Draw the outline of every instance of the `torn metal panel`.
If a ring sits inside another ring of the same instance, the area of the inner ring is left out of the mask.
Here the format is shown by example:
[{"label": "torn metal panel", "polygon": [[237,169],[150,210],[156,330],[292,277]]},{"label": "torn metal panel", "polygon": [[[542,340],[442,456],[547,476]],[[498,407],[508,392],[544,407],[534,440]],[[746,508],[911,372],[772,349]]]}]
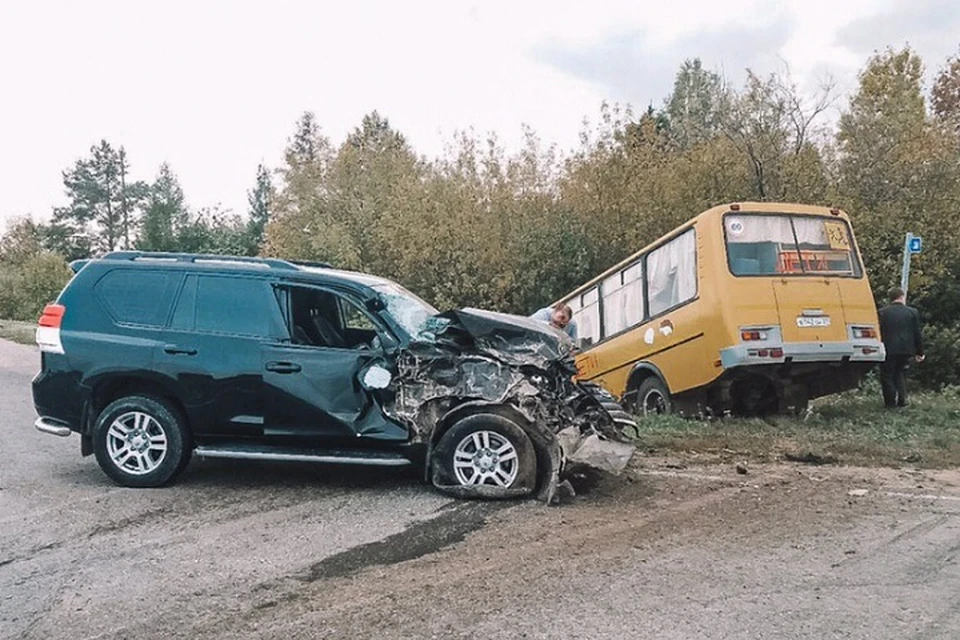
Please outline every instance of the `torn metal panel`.
[{"label": "torn metal panel", "polygon": [[[551,502],[567,460],[616,474],[623,470],[635,448],[622,441],[622,428],[606,408],[612,399],[593,386],[576,383],[571,341],[563,334],[542,323],[516,316],[469,309],[449,312],[429,318],[417,338],[396,354],[390,381],[379,371],[363,377],[373,383],[364,386],[379,388],[383,413],[408,426],[416,440],[431,443],[437,427],[447,425],[446,417],[468,404],[479,410],[506,407],[523,418],[522,427],[534,444],[538,455],[540,498]],[[511,491],[490,486],[444,487],[452,492],[479,497],[509,497]]]}]

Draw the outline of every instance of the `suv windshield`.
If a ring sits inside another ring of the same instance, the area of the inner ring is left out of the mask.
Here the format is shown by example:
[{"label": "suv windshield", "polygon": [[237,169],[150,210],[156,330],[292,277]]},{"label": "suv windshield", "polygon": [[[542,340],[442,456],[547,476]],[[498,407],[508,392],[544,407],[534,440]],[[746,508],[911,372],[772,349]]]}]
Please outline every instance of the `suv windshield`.
[{"label": "suv windshield", "polygon": [[396,284],[381,284],[373,287],[385,305],[388,312],[393,318],[411,337],[415,338],[427,327],[429,319],[439,313],[435,308],[411,292]]},{"label": "suv windshield", "polygon": [[724,218],[725,235],[730,269],[734,276],[824,274],[859,277],[861,273],[848,225],[843,219],[814,216],[731,214]]}]

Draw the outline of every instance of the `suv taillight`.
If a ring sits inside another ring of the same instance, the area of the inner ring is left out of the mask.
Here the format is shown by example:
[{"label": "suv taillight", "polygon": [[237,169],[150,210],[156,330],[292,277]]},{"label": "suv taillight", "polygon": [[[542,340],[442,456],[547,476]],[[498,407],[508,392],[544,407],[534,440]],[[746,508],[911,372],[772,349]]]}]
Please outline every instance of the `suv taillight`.
[{"label": "suv taillight", "polygon": [[39,320],[39,326],[43,327],[60,328],[63,316],[66,310],[63,305],[55,304],[46,305]]},{"label": "suv taillight", "polygon": [[45,307],[39,319],[36,335],[36,342],[41,351],[45,352],[62,354],[64,352],[61,340],[60,330],[62,322],[66,309],[63,305],[57,304],[50,304]]}]

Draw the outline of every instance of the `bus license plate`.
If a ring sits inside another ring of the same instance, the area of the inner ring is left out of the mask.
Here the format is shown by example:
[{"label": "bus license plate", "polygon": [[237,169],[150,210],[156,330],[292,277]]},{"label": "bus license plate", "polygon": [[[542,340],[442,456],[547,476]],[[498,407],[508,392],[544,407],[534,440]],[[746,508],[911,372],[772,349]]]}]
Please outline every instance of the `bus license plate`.
[{"label": "bus license plate", "polygon": [[797,318],[797,326],[801,328],[816,327],[828,327],[831,325],[829,316],[819,316],[815,317],[801,316]]}]

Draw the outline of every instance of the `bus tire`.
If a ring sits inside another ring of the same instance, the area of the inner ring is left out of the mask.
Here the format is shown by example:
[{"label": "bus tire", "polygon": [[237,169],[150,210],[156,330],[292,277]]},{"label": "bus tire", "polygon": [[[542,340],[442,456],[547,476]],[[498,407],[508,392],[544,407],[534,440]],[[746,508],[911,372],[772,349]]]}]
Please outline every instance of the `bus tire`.
[{"label": "bus tire", "polygon": [[670,414],[673,410],[673,405],[668,388],[658,376],[648,376],[641,383],[637,389],[635,400],[635,412],[641,416]]}]

